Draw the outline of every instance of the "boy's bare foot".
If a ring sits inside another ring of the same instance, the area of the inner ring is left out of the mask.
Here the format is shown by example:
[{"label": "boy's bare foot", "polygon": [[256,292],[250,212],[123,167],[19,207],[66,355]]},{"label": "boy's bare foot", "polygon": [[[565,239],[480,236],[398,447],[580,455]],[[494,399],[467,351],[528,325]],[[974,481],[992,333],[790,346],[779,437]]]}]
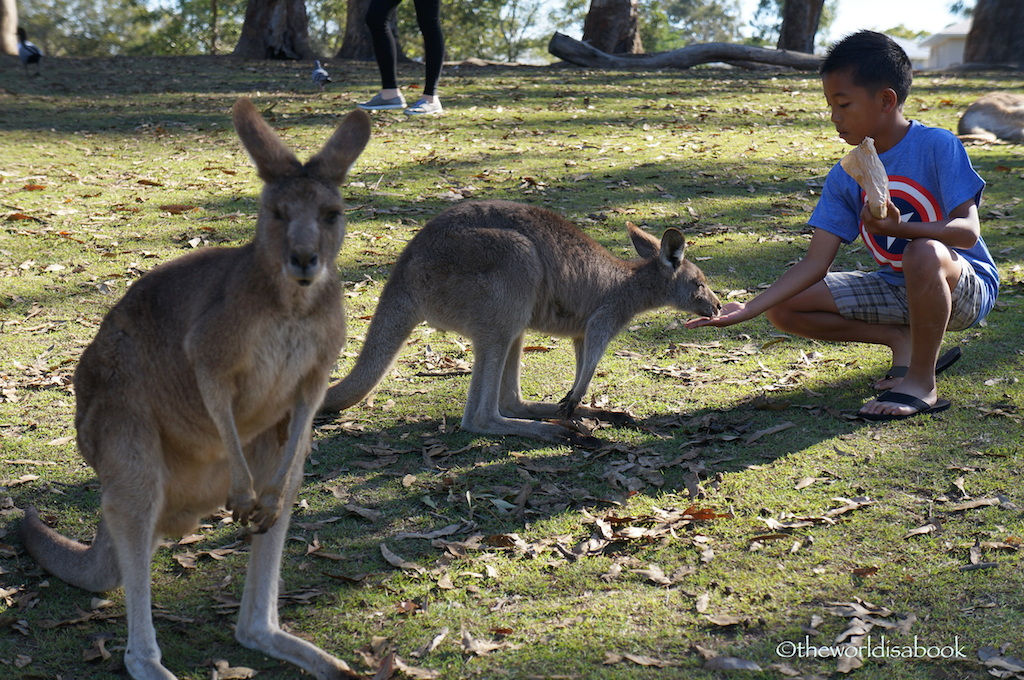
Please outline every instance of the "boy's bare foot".
[{"label": "boy's bare foot", "polygon": [[931,402],[903,393],[891,391],[887,391],[865,405],[858,413],[861,418],[871,421],[878,421],[901,420],[915,416],[940,412],[949,408],[952,404],[947,400],[936,397]]},{"label": "boy's bare foot", "polygon": [[[886,376],[873,384],[874,389],[880,391],[887,390],[891,390],[899,385],[906,374],[908,367],[904,365],[893,365],[889,370]],[[940,356],[936,364],[935,375],[937,376],[958,361],[961,357],[962,353],[959,347],[954,347]]]}]

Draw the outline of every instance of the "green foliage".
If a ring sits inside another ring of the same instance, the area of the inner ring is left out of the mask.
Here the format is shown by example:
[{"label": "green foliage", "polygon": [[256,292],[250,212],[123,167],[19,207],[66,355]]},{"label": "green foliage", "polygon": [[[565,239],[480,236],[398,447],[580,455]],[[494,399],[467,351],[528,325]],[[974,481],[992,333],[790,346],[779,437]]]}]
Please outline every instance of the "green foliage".
[{"label": "green foliage", "polygon": [[[750,24],[754,30],[754,34],[750,42],[758,46],[774,47],[778,40],[780,31],[785,0],[759,0],[757,10]],[[835,18],[839,0],[825,0],[818,26],[819,44],[823,44],[821,36],[825,34]]]},{"label": "green foliage", "polygon": [[159,15],[140,0],[27,0],[19,4],[19,22],[29,33],[30,39],[41,47],[45,54],[52,56],[110,56],[120,54],[130,54],[146,43],[148,31]]},{"label": "green foliage", "polygon": [[931,35],[928,31],[916,31],[909,28],[902,24],[884,31],[887,34],[894,37],[903,38],[916,42],[920,42]]},{"label": "green foliage", "polygon": [[239,39],[246,9],[246,0],[171,0],[159,8],[146,45],[135,50],[135,54],[166,55],[181,55],[231,53]]},{"label": "green foliage", "polygon": [[231,51],[238,40],[246,5],[245,0],[218,0],[216,21],[213,14],[211,0],[175,0],[164,3],[147,3],[140,0],[25,0],[19,6],[20,22],[27,27],[32,40],[41,46],[46,54],[52,56],[105,56],[182,55]]},{"label": "green foliage", "polygon": [[[641,427],[596,430],[610,445],[592,452],[516,438],[473,435],[458,427],[473,354],[463,339],[420,326],[374,397],[337,417],[319,419],[284,561],[283,623],[373,677],[381,649],[447,679],[573,677],[591,680],[718,679],[735,675],[706,667],[706,656],[741,658],[766,670],[760,677],[836,675],[836,659],[781,657],[781,642],[831,642],[852,624],[832,603],[870,603],[875,636],[946,646],[958,639],[968,660],[869,659],[850,678],[877,680],[990,677],[977,659],[981,649],[1020,658],[1024,610],[1021,420],[1024,319],[1024,150],[1018,144],[969,147],[986,187],[982,229],[1004,279],[999,304],[984,326],[948,336],[965,355],[938,383],[954,407],[941,416],[873,426],[850,418],[890,363],[881,348],[782,337],[762,318],[730,329],[685,331],[677,314],[666,310],[636,318],[603,358],[587,400],[634,413]],[[0,345],[0,571],[3,575],[0,665],[8,676],[93,678],[123,674],[124,604],[120,591],[101,602],[40,572],[16,538],[21,509],[33,503],[66,535],[88,540],[99,517],[99,484],[76,450],[71,374],[104,313],[145,270],[195,248],[241,245],[251,237],[259,183],[229,123],[229,108],[237,96],[250,95],[300,157],[318,149],[343,114],[380,85],[374,64],[346,63],[324,94],[315,91],[304,64],[209,58],[51,60],[37,79],[12,68],[0,72]],[[399,251],[426,221],[456,200],[508,197],[557,209],[618,256],[632,256],[624,228],[628,220],[655,232],[677,226],[687,233],[688,250],[722,298],[747,300],[805,252],[807,224],[825,173],[847,151],[830,126],[816,76],[705,67],[684,72],[626,73],[568,67],[459,67],[444,75],[445,116],[423,120],[387,113],[373,115],[373,138],[346,185],[348,236],[339,261],[350,328],[336,377],[350,367]],[[184,680],[209,679],[211,658],[258,670],[261,678],[296,678],[295,669],[240,647],[231,637],[246,561],[245,531],[217,516],[189,540],[159,549],[153,571],[156,626],[165,664]],[[1017,85],[1004,73],[919,77],[904,110],[926,124],[955,128],[959,113],[981,93]],[[571,342],[529,333],[523,387],[528,398],[559,400],[573,379]],[[872,266],[870,256],[857,242],[841,249],[837,270]],[[425,570],[400,569],[385,560],[381,545]],[[96,647],[96,636],[107,636],[108,659],[84,660]],[[420,82],[421,66],[402,65],[401,84]],[[608,541],[599,522],[618,533]]]},{"label": "green foliage", "polygon": [[322,55],[328,56],[337,54],[342,46],[342,40],[344,36],[347,7],[347,0],[306,0],[310,42],[315,52]]}]

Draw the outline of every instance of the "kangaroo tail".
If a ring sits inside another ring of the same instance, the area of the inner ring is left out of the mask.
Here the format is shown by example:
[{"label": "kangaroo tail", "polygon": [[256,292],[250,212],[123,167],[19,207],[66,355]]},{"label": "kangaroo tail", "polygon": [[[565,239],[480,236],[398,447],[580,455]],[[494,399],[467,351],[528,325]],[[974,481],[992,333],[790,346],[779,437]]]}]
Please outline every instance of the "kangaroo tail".
[{"label": "kangaroo tail", "polygon": [[403,285],[401,270],[397,270],[389,279],[382,292],[362,349],[351,372],[339,382],[329,387],[319,411],[326,413],[332,413],[344,410],[356,404],[368,395],[391,369],[398,355],[415,326],[425,319],[416,296],[408,285]]},{"label": "kangaroo tail", "polygon": [[93,592],[103,592],[115,589],[121,585],[121,578],[113,542],[105,523],[101,520],[94,540],[89,546],[64,537],[45,524],[34,507],[28,507],[25,512],[20,531],[24,547],[40,566],[53,575],[69,584]]}]

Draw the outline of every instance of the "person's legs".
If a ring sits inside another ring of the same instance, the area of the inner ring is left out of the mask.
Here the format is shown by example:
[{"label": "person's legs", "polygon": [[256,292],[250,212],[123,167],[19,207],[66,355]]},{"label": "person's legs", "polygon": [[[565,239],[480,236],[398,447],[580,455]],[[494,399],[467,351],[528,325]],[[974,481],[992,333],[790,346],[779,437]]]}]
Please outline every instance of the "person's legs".
[{"label": "person's legs", "polygon": [[846,317],[841,314],[829,286],[823,280],[790,299],[768,310],[765,314],[769,321],[780,330],[807,338],[832,341],[861,342],[885,345],[895,349],[909,343],[909,327],[895,324],[870,323]]},{"label": "person's legs", "polygon": [[[887,345],[893,353],[893,362],[910,366],[897,391],[920,399],[930,405],[936,402],[935,361],[950,318],[951,292],[956,286],[962,270],[960,258],[942,243],[929,239],[915,239],[909,243],[903,254],[904,273],[906,281],[906,321],[901,317],[900,304],[885,292],[884,283],[878,290],[854,280],[852,274],[833,275],[834,291],[824,280],[768,311],[765,316],[780,330],[809,338],[831,341],[860,342]],[[875,399],[867,404],[860,413],[891,415],[908,415],[916,411],[913,407]],[[836,295],[842,296],[842,302],[837,304]],[[852,316],[860,316],[870,320],[857,319]]]},{"label": "person's legs", "polygon": [[436,101],[436,91],[443,66],[445,50],[445,42],[440,17],[440,0],[413,0],[419,29],[423,37],[424,49],[425,74],[423,95],[430,102]]},{"label": "person's legs", "polygon": [[[930,405],[938,400],[934,370],[941,343],[950,320],[952,305],[952,292],[957,286],[963,271],[963,261],[955,252],[940,242],[932,239],[915,239],[909,242],[903,254],[903,265],[910,319],[908,371],[895,392],[915,397]],[[915,407],[883,400],[884,394],[861,408],[861,413],[881,415],[911,415],[916,411]]]},{"label": "person's legs", "polygon": [[384,99],[392,99],[400,96],[397,80],[397,45],[389,20],[392,10],[399,4],[400,0],[371,0],[367,10],[365,21],[371,35],[376,60],[380,72],[382,86],[379,96]]}]

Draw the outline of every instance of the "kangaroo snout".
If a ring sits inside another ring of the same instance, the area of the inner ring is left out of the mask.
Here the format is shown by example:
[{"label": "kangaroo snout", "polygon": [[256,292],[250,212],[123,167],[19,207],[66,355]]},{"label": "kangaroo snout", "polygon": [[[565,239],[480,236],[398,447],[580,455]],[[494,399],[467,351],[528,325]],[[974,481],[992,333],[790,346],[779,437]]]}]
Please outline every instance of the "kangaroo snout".
[{"label": "kangaroo snout", "polygon": [[717,317],[722,309],[722,303],[715,293],[709,288],[705,286],[705,289],[707,296],[705,300],[706,308],[702,313],[703,316],[712,317]]},{"label": "kangaroo snout", "polygon": [[318,253],[308,248],[293,249],[290,254],[287,266],[288,275],[297,282],[300,286],[308,286],[312,284],[317,277],[320,270]]}]

